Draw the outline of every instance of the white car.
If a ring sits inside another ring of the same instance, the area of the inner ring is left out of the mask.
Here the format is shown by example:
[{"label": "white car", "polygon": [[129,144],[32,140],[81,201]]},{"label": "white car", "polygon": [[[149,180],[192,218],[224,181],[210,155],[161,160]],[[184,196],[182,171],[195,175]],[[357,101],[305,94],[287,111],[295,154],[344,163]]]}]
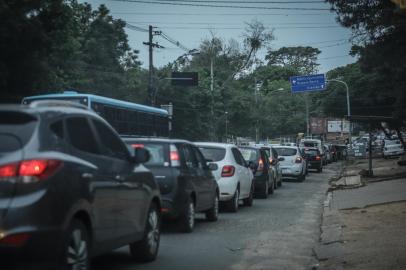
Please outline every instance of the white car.
[{"label": "white car", "polygon": [[383,157],[386,158],[393,156],[399,156],[404,154],[404,150],[400,140],[389,140],[385,139],[383,142]]},{"label": "white car", "polygon": [[273,148],[277,151],[279,157],[283,157],[283,160],[280,161],[280,167],[282,170],[282,176],[285,178],[295,178],[299,180],[304,181],[305,180],[307,168],[306,160],[303,158],[299,148],[291,146],[277,146]]},{"label": "white car", "polygon": [[220,191],[220,201],[224,202],[229,210],[229,211],[234,212],[238,211],[239,205],[239,201],[243,200],[244,205],[248,206],[252,206],[253,202],[254,185],[253,184],[253,174],[251,170],[236,146],[231,144],[198,142],[200,143],[194,143],[201,151],[207,162],[216,164],[218,168],[212,171],[217,181]]}]

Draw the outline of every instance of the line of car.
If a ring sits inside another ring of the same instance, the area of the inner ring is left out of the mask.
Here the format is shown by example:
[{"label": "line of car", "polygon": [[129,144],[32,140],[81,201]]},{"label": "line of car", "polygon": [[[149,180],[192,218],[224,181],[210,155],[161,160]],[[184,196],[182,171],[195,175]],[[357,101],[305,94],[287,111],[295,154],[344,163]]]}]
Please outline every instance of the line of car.
[{"label": "line of car", "polygon": [[282,178],[293,177],[303,181],[310,168],[323,166],[318,148],[302,148],[295,146],[237,146],[230,144],[199,142],[194,143],[184,140],[174,139],[121,137],[102,117],[78,104],[67,104],[38,101],[26,106],[0,106],[0,256],[8,260],[46,262],[60,269],[89,269],[91,257],[129,244],[131,254],[136,260],[144,262],[152,261],[157,257],[160,241],[160,222],[177,222],[181,232],[192,232],[195,225],[195,214],[202,211],[208,221],[218,220],[220,206],[231,212],[238,212],[241,200],[244,206],[253,206],[255,196],[266,198],[282,185]]}]

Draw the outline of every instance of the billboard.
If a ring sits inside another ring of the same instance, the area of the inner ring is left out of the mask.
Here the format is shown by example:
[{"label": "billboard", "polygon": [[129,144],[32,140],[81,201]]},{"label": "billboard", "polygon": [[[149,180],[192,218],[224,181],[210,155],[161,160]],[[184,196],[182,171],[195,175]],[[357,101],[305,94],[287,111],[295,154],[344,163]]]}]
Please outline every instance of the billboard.
[{"label": "billboard", "polygon": [[326,118],[318,117],[311,117],[310,120],[310,132],[313,134],[322,134],[326,133],[327,129],[326,124]]},{"label": "billboard", "polygon": [[342,133],[340,132],[348,133],[349,131],[349,122],[345,120],[329,120],[327,123],[327,132],[332,133]]}]

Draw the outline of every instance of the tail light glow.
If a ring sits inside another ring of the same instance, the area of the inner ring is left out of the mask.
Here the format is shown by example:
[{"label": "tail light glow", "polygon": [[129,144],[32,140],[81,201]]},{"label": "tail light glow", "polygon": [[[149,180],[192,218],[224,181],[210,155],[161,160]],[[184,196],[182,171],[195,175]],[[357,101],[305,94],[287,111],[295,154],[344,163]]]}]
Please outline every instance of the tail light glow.
[{"label": "tail light glow", "polygon": [[258,160],[258,166],[257,171],[263,171],[264,167],[264,164],[261,158]]},{"label": "tail light glow", "polygon": [[295,162],[296,163],[301,163],[303,159],[300,157],[296,157]]},{"label": "tail light glow", "polygon": [[170,147],[170,157],[171,165],[176,167],[180,166],[180,156],[178,151],[175,145],[171,144]]},{"label": "tail light glow", "polygon": [[231,165],[226,165],[222,167],[221,177],[232,177],[234,175],[235,171],[235,167]]},{"label": "tail light glow", "polygon": [[134,148],[144,148],[144,144],[132,144],[131,146]]},{"label": "tail light glow", "polygon": [[48,159],[37,159],[33,160],[25,160],[18,163],[7,164],[0,167],[0,177],[2,178],[22,176],[35,177],[41,179],[45,178],[56,171],[60,166],[62,162],[58,160]]},{"label": "tail light glow", "polygon": [[321,158],[318,154],[315,158],[317,160],[321,160]]},{"label": "tail light glow", "polygon": [[19,234],[14,234],[3,237],[5,238],[0,239],[0,244],[2,244],[12,246],[21,246],[26,243],[30,236],[28,233],[17,233]]}]

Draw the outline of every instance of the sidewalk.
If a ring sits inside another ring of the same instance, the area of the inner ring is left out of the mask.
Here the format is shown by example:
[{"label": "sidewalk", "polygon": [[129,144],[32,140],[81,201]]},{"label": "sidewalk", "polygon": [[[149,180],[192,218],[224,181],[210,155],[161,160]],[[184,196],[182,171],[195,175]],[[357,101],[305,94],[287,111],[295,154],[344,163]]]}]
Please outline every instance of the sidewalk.
[{"label": "sidewalk", "polygon": [[[345,181],[345,177],[332,182],[333,190],[329,192],[325,203],[319,245],[314,248],[314,253],[320,264],[314,268],[325,270],[354,269],[374,270],[379,269],[406,269],[406,212],[406,177],[393,180],[381,181],[404,172],[404,168],[398,168],[394,165],[394,161],[386,161],[376,160],[380,164],[379,177],[373,179],[381,182],[371,182],[354,175],[349,175]],[[342,175],[362,169],[363,163],[348,166]],[[351,176],[353,182],[348,181]],[[358,183],[353,179],[359,179]]]}]

